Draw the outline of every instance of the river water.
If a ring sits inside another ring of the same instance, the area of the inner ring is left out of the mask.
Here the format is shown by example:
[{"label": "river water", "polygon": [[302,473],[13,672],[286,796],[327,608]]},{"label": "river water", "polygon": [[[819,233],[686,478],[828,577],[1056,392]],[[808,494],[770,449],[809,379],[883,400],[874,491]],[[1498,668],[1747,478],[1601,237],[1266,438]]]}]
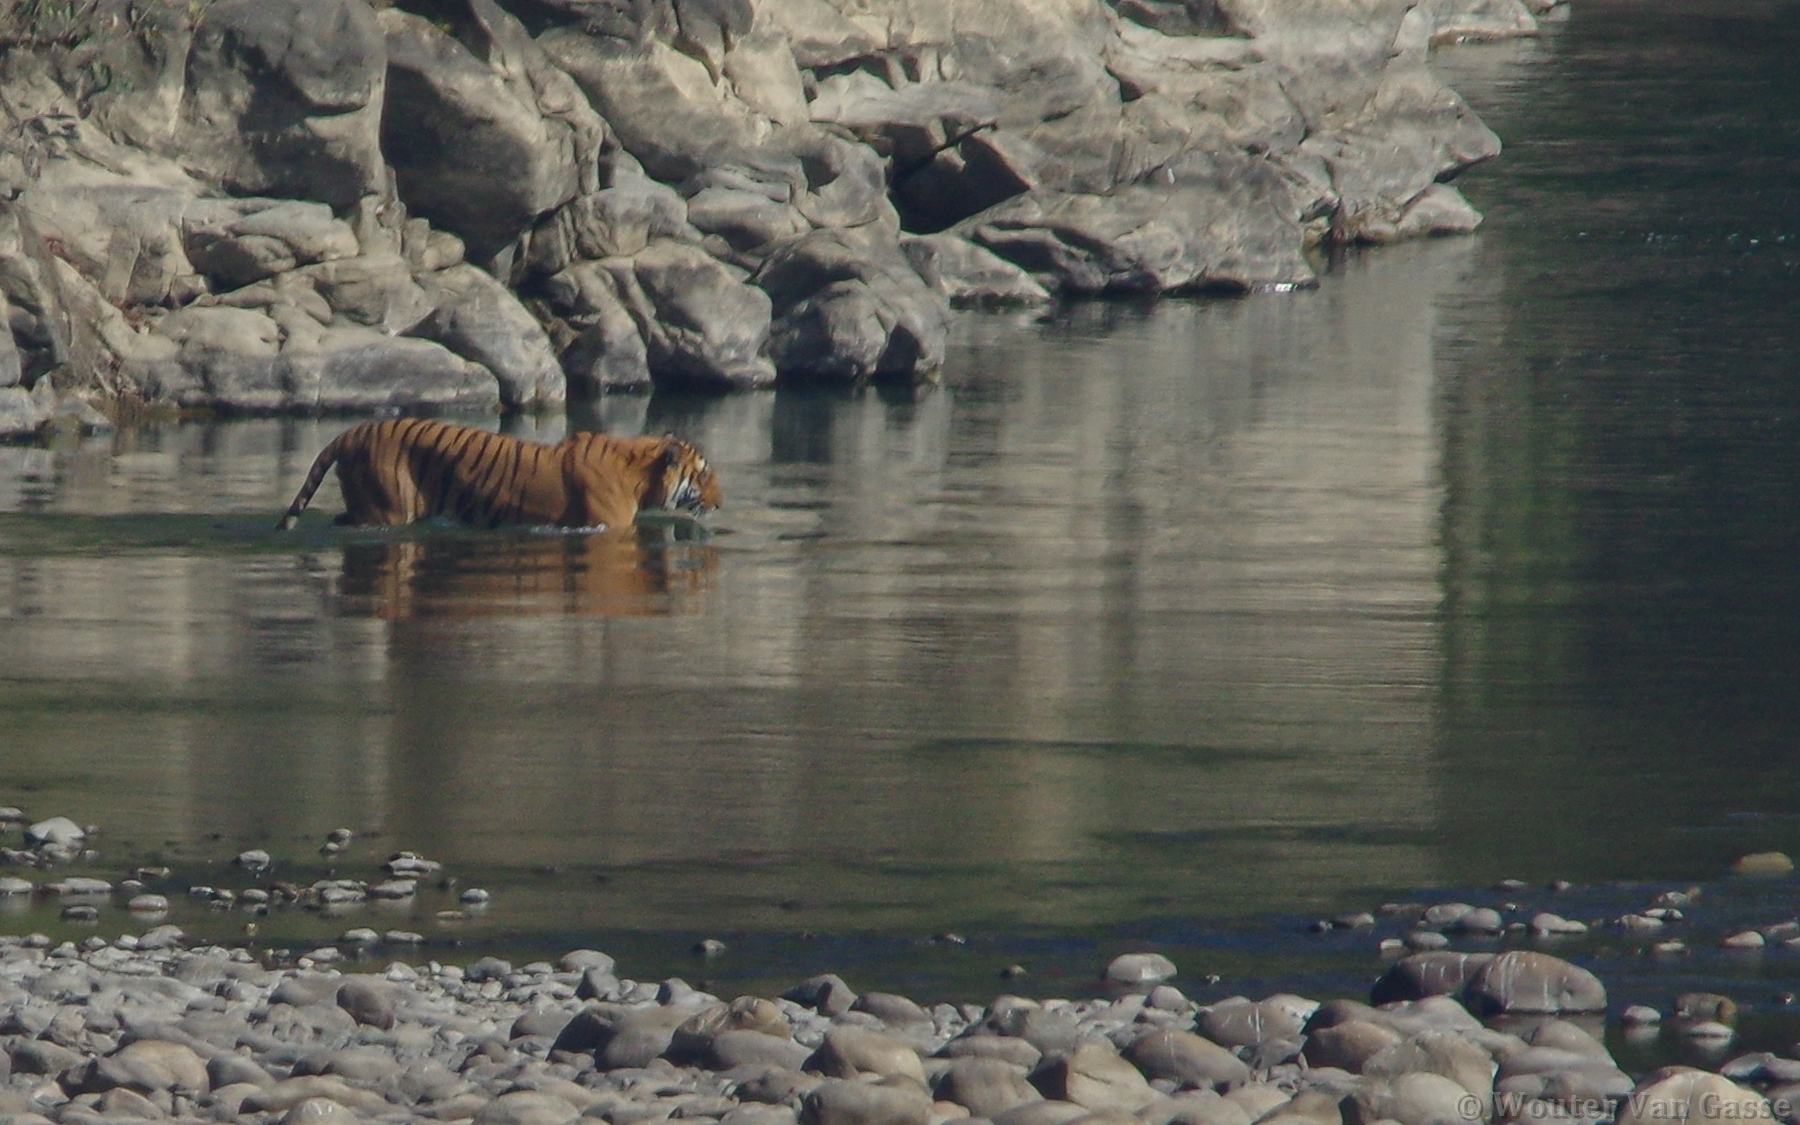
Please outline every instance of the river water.
[{"label": "river water", "polygon": [[[1573,880],[1572,917],[1640,906],[1650,887],[1705,883],[1730,919],[1792,915],[1792,881],[1746,887],[1721,877],[1738,854],[1800,845],[1800,479],[1799,309],[1800,9],[1790,3],[1580,1],[1573,20],[1535,41],[1449,48],[1436,61],[1508,144],[1458,185],[1488,217],[1481,234],[1348,254],[1311,291],[1236,299],[1079,303],[1046,316],[967,314],[940,387],[919,392],[609,399],[574,424],[688,436],[719,469],[727,499],[707,535],[656,525],[632,542],[526,532],[335,530],[331,483],[296,533],[270,530],[315,454],[346,421],[252,420],[143,429],[49,448],[0,448],[0,802],[98,825],[99,873],[167,863],[178,880],[247,886],[226,862],[243,847],[266,847],[289,879],[366,874],[392,849],[415,849],[495,898],[466,922],[439,922],[455,887],[390,910],[262,918],[260,941],[305,947],[354,924],[419,929],[432,944],[543,952],[591,943],[622,954],[622,972],[758,983],[828,967],[924,995],[980,994],[1015,959],[1046,980],[1077,979],[1121,947],[1169,948],[1189,972],[1352,992],[1380,969],[1368,931],[1314,938],[1303,922],[1399,896],[1473,896],[1502,877]],[[1701,959],[1637,986],[1648,996],[1692,978],[1755,999],[1800,971],[1800,955],[1748,964]],[[74,933],[49,906],[14,902],[0,929]],[[182,905],[175,919],[195,932],[235,933],[244,916]],[[316,853],[324,832],[342,824],[363,836],[334,861]],[[705,964],[685,952],[695,936],[725,936],[733,950]],[[564,423],[524,419],[509,430],[554,440]],[[133,927],[121,911],[102,916],[101,934]]]}]

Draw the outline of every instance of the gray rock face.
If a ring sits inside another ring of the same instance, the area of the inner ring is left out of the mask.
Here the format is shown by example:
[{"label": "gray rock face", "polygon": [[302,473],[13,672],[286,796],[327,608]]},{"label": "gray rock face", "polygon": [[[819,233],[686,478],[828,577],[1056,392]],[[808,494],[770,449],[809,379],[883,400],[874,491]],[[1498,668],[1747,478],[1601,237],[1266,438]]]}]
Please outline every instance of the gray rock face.
[{"label": "gray rock face", "polygon": [[774,125],[718,83],[703,62],[659,41],[632,41],[588,36],[573,28],[551,30],[538,40],[551,59],[574,79],[614,132],[622,146],[655,178],[669,183],[687,180],[735,149],[755,147],[769,136]]},{"label": "gray rock face", "polygon": [[237,194],[285,195],[343,207],[386,186],[379,134],[386,64],[382,32],[373,12],[362,0],[223,0],[208,7],[192,35],[181,121],[171,153],[188,167]]},{"label": "gray rock face", "polygon": [[514,18],[488,0],[464,0],[464,36],[474,49],[420,16],[390,8],[381,14],[388,56],[388,85],[382,142],[395,171],[400,195],[412,210],[464,239],[471,257],[484,263],[544,213],[596,186],[595,164],[606,129],[566,74],[555,67]]},{"label": "gray rock face", "polygon": [[[479,373],[415,353],[433,371],[382,392],[366,383],[407,346],[375,345],[352,329],[425,336],[490,373],[507,408],[553,406],[564,397],[662,383],[739,390],[785,377],[843,382],[928,378],[943,356],[947,305],[1027,304],[1062,295],[1275,289],[1311,284],[1310,247],[1471,232],[1481,218],[1446,180],[1498,151],[1497,139],[1425,65],[1432,42],[1532,33],[1555,0],[1317,0],[1140,0],[1063,4],[1029,0],[531,0],[443,0],[423,8],[349,0],[146,0],[120,25],[106,5],[69,8],[67,33],[9,54],[0,128],[41,138],[31,157],[0,151],[0,174],[25,189],[0,215],[0,407],[10,434],[40,426],[46,405],[18,391],[55,366],[104,395],[152,388],[168,402],[256,410],[325,409],[324,403],[440,403],[481,397]],[[201,329],[178,319],[198,305],[254,314]],[[587,268],[578,308],[557,279]],[[466,253],[496,284],[456,269]]]},{"label": "gray rock face", "polygon": [[773,384],[776,371],[765,354],[770,322],[770,300],[763,291],[738,279],[725,265],[692,244],[661,239],[629,259],[609,259],[603,265],[612,282],[617,299],[636,324],[644,343],[651,376],[657,383],[715,389],[745,389]]},{"label": "gray rock face", "polygon": [[461,264],[428,277],[426,294],[436,307],[410,334],[437,342],[463,358],[484,365],[498,380],[502,404],[511,407],[537,408],[560,405],[566,397],[566,379],[543,326],[523,306],[508,288],[482,270]]},{"label": "gray rock face", "polygon": [[1106,197],[1036,192],[988,210],[961,228],[978,243],[1031,273],[1050,287],[1071,293],[1150,292],[1215,289],[1239,291],[1312,285],[1315,274],[1300,252],[1302,240],[1298,226],[1270,202],[1246,202],[1244,196],[1285,190],[1266,175],[1257,183],[1177,183],[1168,186],[1132,185]]},{"label": "gray rock face", "polygon": [[820,230],[779,249],[753,279],[771,296],[775,318],[769,350],[782,374],[853,384],[889,377],[917,378],[930,374],[942,363],[950,319],[946,301],[920,278],[903,256],[882,242],[840,231]]}]

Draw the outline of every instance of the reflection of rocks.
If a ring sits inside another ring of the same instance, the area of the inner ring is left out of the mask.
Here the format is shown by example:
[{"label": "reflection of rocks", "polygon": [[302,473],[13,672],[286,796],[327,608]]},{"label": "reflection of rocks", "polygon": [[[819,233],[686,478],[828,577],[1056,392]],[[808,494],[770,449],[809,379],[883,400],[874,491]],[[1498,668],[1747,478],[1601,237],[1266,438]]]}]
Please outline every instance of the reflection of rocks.
[{"label": "reflection of rocks", "polygon": [[650,526],[628,534],[430,535],[346,543],[338,593],[344,613],[393,620],[541,613],[604,616],[654,616],[697,611],[697,597],[708,588],[716,554],[711,547],[675,540],[667,529]]},{"label": "reflection of rocks", "polygon": [[[1045,294],[1279,288],[1312,281],[1308,249],[1322,242],[1380,242],[1473,229],[1480,218],[1446,180],[1497,151],[1496,139],[1424,65],[1433,42],[1532,34],[1555,0],[1434,0],[1422,5],[1324,0],[1301,9],[1253,0],[978,0],[667,0],[638,4],[461,0],[376,8],[363,0],[145,1],[119,26],[107,6],[15,5],[0,21],[9,61],[0,86],[0,184],[18,198],[0,213],[0,428],[27,433],[55,404],[22,396],[58,366],[62,390],[243,411],[446,402],[442,379],[388,381],[392,348],[326,346],[356,395],[313,394],[304,372],[323,334],[354,327],[436,340],[494,387],[450,396],[523,409],[558,406],[568,394],[668,383],[749,389],[786,375],[845,382],[929,379],[940,358],[948,304],[1039,302]],[[258,311],[274,328],[217,336],[202,355],[159,328],[167,318],[210,304]],[[547,279],[600,262],[618,284],[611,299],[571,312],[544,304]],[[792,265],[826,243],[854,245],[865,260],[801,291]],[[688,301],[657,282],[674,254],[679,278],[707,278],[708,296]]]}]

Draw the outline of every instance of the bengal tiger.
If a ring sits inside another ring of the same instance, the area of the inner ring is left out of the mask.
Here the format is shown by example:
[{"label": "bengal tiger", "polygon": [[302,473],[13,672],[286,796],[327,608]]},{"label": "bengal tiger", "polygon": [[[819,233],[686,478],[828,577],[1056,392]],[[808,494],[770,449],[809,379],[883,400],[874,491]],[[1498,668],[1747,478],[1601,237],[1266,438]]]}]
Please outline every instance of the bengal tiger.
[{"label": "bengal tiger", "polygon": [[700,512],[718,507],[722,499],[716,477],[704,458],[691,444],[671,436],[626,438],[594,433],[576,433],[553,445],[522,440],[489,431],[426,419],[408,418],[360,424],[339,435],[318,456],[278,528],[291,529],[335,463],[347,510],[335,522],[353,526],[396,526],[436,516],[449,516],[476,526],[533,525],[572,528],[622,528],[630,525],[641,508]]}]

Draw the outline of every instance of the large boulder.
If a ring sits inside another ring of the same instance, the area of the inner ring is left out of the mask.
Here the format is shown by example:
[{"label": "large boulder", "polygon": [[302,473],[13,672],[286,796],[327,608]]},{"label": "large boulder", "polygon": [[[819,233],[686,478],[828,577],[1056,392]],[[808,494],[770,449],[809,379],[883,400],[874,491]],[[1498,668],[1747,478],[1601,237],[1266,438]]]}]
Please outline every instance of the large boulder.
[{"label": "large boulder", "polygon": [[182,216],[182,245],[194,270],[206,276],[219,290],[234,289],[311,263],[355,257],[362,247],[349,225],[335,218],[327,206],[313,202],[253,199],[197,203]]},{"label": "large boulder", "polygon": [[127,364],[124,372],[146,398],[185,407],[203,407],[238,412],[329,411],[410,405],[497,406],[498,387],[490,372],[429,341],[389,336],[354,324],[331,329],[308,320],[304,313],[279,322],[271,314],[251,309],[216,306],[187,308],[169,316],[157,327],[156,339],[171,344],[173,353],[164,358]]},{"label": "large boulder", "polygon": [[545,213],[598,186],[596,166],[605,126],[569,77],[554,65],[514,18],[488,0],[462,0],[461,40],[422,17],[394,8],[380,14],[388,55],[388,85],[382,141],[397,178],[399,193],[411,210],[463,238],[473,259],[485,262]]},{"label": "large boulder", "polygon": [[436,341],[464,358],[484,365],[497,379],[503,404],[513,408],[556,406],[566,399],[566,381],[556,354],[542,325],[506,286],[486,272],[464,263],[425,277],[424,288],[436,307],[409,334]]},{"label": "large boulder", "polygon": [[1124,1051],[1124,1056],[1149,1078],[1170,1080],[1181,1087],[1229,1089],[1242,1085],[1251,1079],[1250,1068],[1231,1051],[1203,1037],[1187,1031],[1163,1029],[1144,1036],[1133,1043]]},{"label": "large boulder", "polygon": [[1403,1001],[1413,1001],[1434,996],[1460,995],[1472,977],[1495,957],[1490,953],[1465,953],[1449,951],[1428,951],[1410,955],[1392,964],[1372,986],[1370,1002],[1377,1006]]},{"label": "large boulder", "polygon": [[1235,179],[1223,171],[1168,185],[1130,185],[1108,196],[1034,192],[990,209],[959,228],[979,244],[1032,273],[1048,287],[1075,294],[1286,288],[1313,284],[1316,276],[1302,253],[1302,233],[1281,198],[1282,188],[1274,173]]},{"label": "large boulder", "polygon": [[166,151],[203,178],[236,194],[291,196],[345,207],[386,187],[380,131],[387,62],[382,29],[373,10],[362,0],[222,0],[207,6],[191,36],[180,122]]},{"label": "large boulder", "polygon": [[651,375],[658,383],[715,389],[745,389],[773,384],[775,371],[766,354],[770,328],[770,300],[765,292],[741,280],[729,268],[698,247],[673,240],[657,240],[631,258],[613,258],[600,263],[609,277],[616,297],[635,322],[644,342]]},{"label": "large boulder", "polygon": [[770,135],[774,123],[735,96],[701,61],[657,40],[638,41],[590,36],[575,28],[558,28],[547,33],[538,40],[553,61],[572,76],[611,127],[620,143],[656,178],[667,182],[685,181],[733,149],[754,147]]},{"label": "large boulder", "polygon": [[637,162],[627,155],[616,154],[607,167],[606,186],[572,200],[538,222],[530,236],[526,259],[529,273],[552,276],[574,262],[635,255],[657,238],[701,242],[701,233],[689,224],[690,205],[672,188],[646,177]]},{"label": "large boulder", "polygon": [[1498,955],[1480,967],[1468,980],[1463,997],[1465,1005],[1478,1014],[1511,1013],[1571,1013],[1604,1011],[1607,1004],[1606,988],[1594,974],[1559,958],[1534,951],[1510,951]]},{"label": "large boulder", "polygon": [[1653,1072],[1640,1081],[1623,1101],[1616,1116],[1617,1125],[1645,1125],[1659,1121],[1709,1122],[1772,1119],[1773,1111],[1768,1099],[1719,1075],[1683,1066],[1672,1066]]},{"label": "large boulder", "polygon": [[568,397],[587,401],[610,391],[647,391],[652,384],[647,347],[636,320],[620,299],[611,275],[600,263],[582,262],[555,275],[546,283],[551,305],[562,318],[559,323],[565,340],[559,357],[567,377]]},{"label": "large boulder", "polygon": [[818,230],[781,248],[771,255],[754,279],[772,298],[775,318],[770,352],[783,375],[856,384],[878,378],[929,378],[944,360],[950,311],[943,297],[924,282],[903,255],[886,239],[852,231]]}]

